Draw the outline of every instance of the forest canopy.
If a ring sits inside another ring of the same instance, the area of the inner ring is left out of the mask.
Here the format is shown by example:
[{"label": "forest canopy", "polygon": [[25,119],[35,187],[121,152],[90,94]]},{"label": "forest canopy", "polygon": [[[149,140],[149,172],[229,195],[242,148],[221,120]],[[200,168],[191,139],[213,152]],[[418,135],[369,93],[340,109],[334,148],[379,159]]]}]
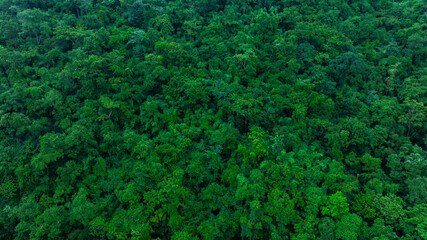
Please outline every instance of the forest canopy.
[{"label": "forest canopy", "polygon": [[190,239],[274,239],[306,240],[310,239],[375,240],[395,239],[414,240],[427,239],[427,124],[427,3],[422,0],[173,0],[0,0],[0,239]]}]

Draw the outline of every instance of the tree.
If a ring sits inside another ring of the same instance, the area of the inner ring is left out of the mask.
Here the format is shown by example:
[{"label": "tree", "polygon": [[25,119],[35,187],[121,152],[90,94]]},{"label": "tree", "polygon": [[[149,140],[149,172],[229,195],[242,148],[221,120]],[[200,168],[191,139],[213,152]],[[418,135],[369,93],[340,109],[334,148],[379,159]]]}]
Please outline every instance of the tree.
[{"label": "tree", "polygon": [[377,170],[381,168],[381,159],[377,158],[373,158],[371,155],[367,154],[366,154],[361,158],[361,162],[364,164],[364,168],[362,168],[366,171],[373,171]]},{"label": "tree", "polygon": [[55,27],[53,33],[58,42],[65,41],[63,40],[69,41],[71,42],[73,46],[79,46],[83,43],[83,39],[88,36],[91,32],[92,31],[86,29],[83,25],[79,25],[75,27],[73,27],[66,25],[58,25],[60,26]]},{"label": "tree", "polygon": [[[171,21],[170,17],[166,14],[162,14],[154,18],[150,21],[151,28],[148,30],[148,34],[152,35],[158,33],[159,37],[163,38],[163,39],[174,31],[174,28],[171,22]],[[153,43],[154,42],[158,40],[155,38],[152,38]],[[156,32],[151,32],[154,31]]]},{"label": "tree", "polygon": [[378,196],[374,198],[374,205],[384,217],[386,223],[394,223],[404,216],[405,213],[403,209],[403,201],[400,197],[390,194],[389,195],[383,196]]},{"label": "tree", "polygon": [[407,98],[406,98],[404,102],[404,104],[407,110],[407,113],[399,117],[399,122],[405,124],[407,128],[407,134],[405,135],[409,136],[413,127],[422,127],[423,125],[423,121],[425,118],[426,112],[426,108],[423,103],[418,102],[415,100],[411,100]]},{"label": "tree", "polygon": [[249,94],[245,94],[244,96],[240,96],[234,93],[231,97],[234,101],[232,105],[231,106],[231,110],[237,114],[238,116],[242,116],[244,119],[244,125],[243,130],[245,133],[248,129],[248,124],[253,123],[257,123],[261,120],[264,113],[261,109],[262,105],[263,107],[262,97],[254,98]]},{"label": "tree", "polygon": [[362,218],[359,216],[355,214],[348,214],[344,216],[343,216],[341,220],[335,225],[337,226],[336,233],[336,237],[345,240],[354,240],[359,239],[362,222]]},{"label": "tree", "polygon": [[69,232],[70,227],[68,224],[67,214],[63,206],[53,206],[49,208],[36,218],[35,222],[36,226],[34,233],[30,234],[30,237],[37,238],[62,238],[66,236]]},{"label": "tree", "polygon": [[40,153],[33,157],[31,161],[31,164],[34,168],[38,174],[41,174],[47,170],[48,170],[48,164],[55,162],[63,158],[65,153],[64,152],[66,148],[65,141],[65,134],[60,134],[48,133],[40,138],[40,144],[41,146]]},{"label": "tree", "polygon": [[195,36],[199,33],[202,27],[201,25],[201,21],[198,20],[194,18],[193,19],[184,21],[183,25],[183,29],[189,37],[190,41],[194,40]]},{"label": "tree", "polygon": [[321,219],[319,224],[318,227],[321,239],[334,239],[335,237],[335,226],[336,226],[335,222],[331,218],[327,217]]},{"label": "tree", "polygon": [[372,194],[366,193],[359,193],[357,196],[351,209],[355,211],[361,216],[366,219],[373,219],[377,217],[378,213],[374,205],[374,197]]},{"label": "tree", "polygon": [[162,12],[164,11],[162,5],[160,1],[149,1],[137,0],[132,3],[127,5],[126,15],[127,19],[128,22],[131,26],[136,27],[143,29],[143,28],[147,28],[151,19],[157,16]]},{"label": "tree", "polygon": [[347,202],[347,199],[341,191],[337,191],[337,192],[330,196],[328,200],[328,202],[326,206],[322,207],[322,214],[331,216],[334,218],[339,219],[343,216],[347,214],[349,210],[349,206]]},{"label": "tree", "polygon": [[339,86],[346,84],[353,86],[360,83],[364,77],[365,72],[367,68],[363,60],[359,58],[357,54],[353,52],[347,52],[340,55],[334,59],[330,62],[329,67],[335,78]]},{"label": "tree", "polygon": [[245,74],[248,74],[248,70],[249,71],[250,71],[249,73],[254,74],[254,70],[251,63],[252,63],[255,58],[256,60],[256,55],[254,51],[252,49],[248,49],[242,54],[237,54],[234,56],[236,60],[241,67],[244,71]]},{"label": "tree", "polygon": [[243,9],[243,15],[247,14],[246,13],[246,9],[250,4],[255,2],[255,0],[235,0],[235,1],[238,5],[242,5]]},{"label": "tree", "polygon": [[45,35],[45,36],[49,34],[50,28],[48,21],[47,23],[48,13],[44,12],[39,9],[27,9],[18,13],[17,17],[22,26],[23,30],[22,34],[27,36],[31,38],[36,38],[36,44],[39,45],[41,44],[42,36]]}]

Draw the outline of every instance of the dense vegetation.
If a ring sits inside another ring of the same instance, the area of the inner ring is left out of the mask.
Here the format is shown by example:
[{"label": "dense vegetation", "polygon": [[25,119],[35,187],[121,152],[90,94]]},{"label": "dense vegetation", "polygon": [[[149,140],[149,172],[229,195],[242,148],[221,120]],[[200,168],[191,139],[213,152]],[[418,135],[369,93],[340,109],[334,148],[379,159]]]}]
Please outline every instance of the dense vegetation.
[{"label": "dense vegetation", "polygon": [[427,87],[427,6],[424,0],[197,0],[76,0],[58,1],[36,0],[0,0],[0,239],[371,239],[427,239],[426,91]]}]

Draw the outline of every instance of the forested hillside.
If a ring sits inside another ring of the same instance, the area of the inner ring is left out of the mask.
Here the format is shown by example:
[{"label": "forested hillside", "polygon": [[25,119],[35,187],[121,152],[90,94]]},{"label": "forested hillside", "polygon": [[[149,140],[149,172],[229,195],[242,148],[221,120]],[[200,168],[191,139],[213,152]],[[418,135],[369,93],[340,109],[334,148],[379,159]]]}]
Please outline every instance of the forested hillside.
[{"label": "forested hillside", "polygon": [[0,0],[0,239],[171,239],[176,240],[213,239],[307,239],[378,240],[395,239],[416,240],[427,239],[427,162],[426,158],[427,46],[427,3],[422,0],[131,0]]}]

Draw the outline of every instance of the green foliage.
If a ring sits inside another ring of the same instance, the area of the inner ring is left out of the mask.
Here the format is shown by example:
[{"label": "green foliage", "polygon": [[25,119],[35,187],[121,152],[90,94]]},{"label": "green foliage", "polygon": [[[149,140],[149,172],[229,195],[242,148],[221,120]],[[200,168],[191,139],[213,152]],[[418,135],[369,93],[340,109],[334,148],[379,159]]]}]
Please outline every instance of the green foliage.
[{"label": "green foliage", "polygon": [[356,85],[360,85],[362,82],[364,73],[366,69],[366,66],[362,59],[360,59],[356,53],[351,52],[347,52],[340,55],[335,59],[330,62],[329,66],[333,74],[336,75],[336,78],[339,85],[343,85],[345,83],[352,86]]},{"label": "green foliage", "polygon": [[404,102],[404,104],[407,110],[407,113],[399,117],[399,122],[404,123],[407,127],[407,136],[409,136],[413,128],[422,127],[426,116],[427,107],[422,103],[414,100],[409,100],[407,97]]},{"label": "green foliage", "polygon": [[329,197],[327,205],[324,207],[322,207],[322,214],[332,216],[333,218],[337,218],[340,219],[343,215],[347,214],[349,210],[349,206],[347,202],[347,199],[342,192],[338,191]]},{"label": "green foliage", "polygon": [[357,239],[360,234],[360,229],[362,222],[362,218],[359,216],[355,214],[348,214],[344,216],[343,216],[341,220],[335,225],[337,226],[336,233],[336,237],[345,240],[353,240]]},{"label": "green foliage", "polygon": [[402,199],[394,195],[388,195],[386,196],[377,196],[374,200],[374,204],[376,207],[380,212],[384,218],[386,222],[394,222],[403,217],[405,213],[403,207],[403,203]]},{"label": "green foliage", "polygon": [[173,0],[86,0],[44,1],[0,0],[0,239],[378,239],[426,239],[427,185],[426,180],[426,64],[427,60],[425,3],[420,0],[345,1],[341,0],[205,0],[195,1]]}]

